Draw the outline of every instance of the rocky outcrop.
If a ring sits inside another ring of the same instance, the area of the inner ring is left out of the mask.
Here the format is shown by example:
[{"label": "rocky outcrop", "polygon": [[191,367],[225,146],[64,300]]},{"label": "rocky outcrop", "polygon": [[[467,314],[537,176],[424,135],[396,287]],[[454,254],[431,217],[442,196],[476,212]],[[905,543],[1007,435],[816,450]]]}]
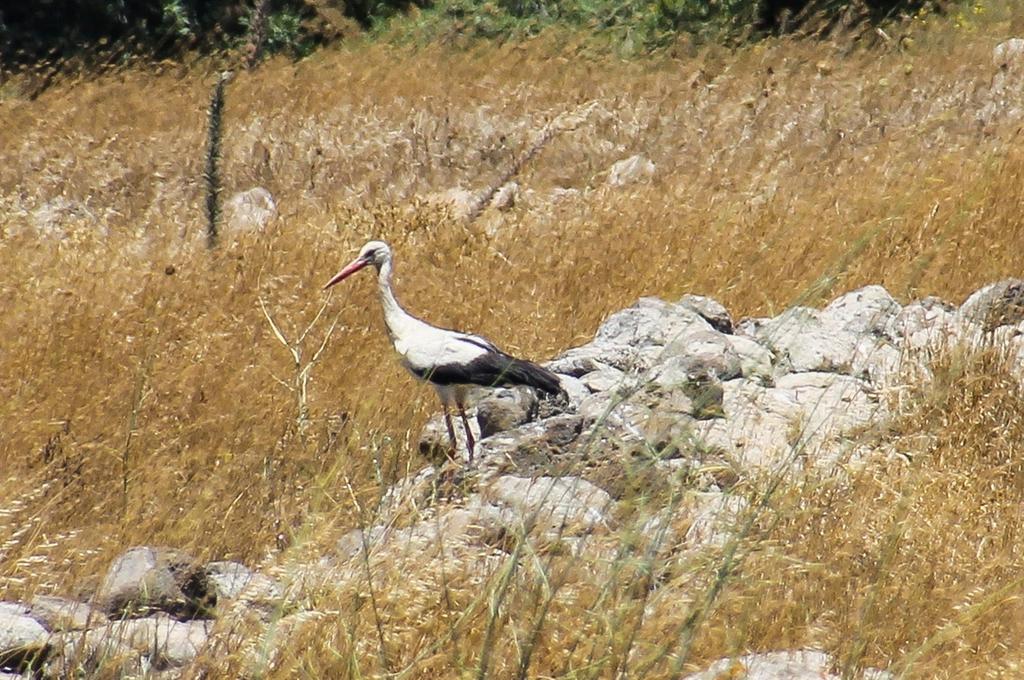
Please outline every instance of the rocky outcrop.
[{"label": "rocky outcrop", "polygon": [[[1019,377],[1024,377],[1024,281],[1012,279],[981,288],[958,307],[932,297],[902,305],[879,285],[844,294],[822,309],[796,306],[772,318],[734,319],[720,303],[691,294],[674,303],[647,297],[607,318],[589,343],[568,350],[546,365],[560,377],[566,396],[547,400],[526,389],[497,389],[479,401],[469,416],[478,442],[473,466],[449,460],[447,431],[439,414],[425,425],[419,448],[434,461],[386,488],[372,524],[350,531],[313,563],[290,567],[283,582],[235,562],[199,563],[188,555],[168,548],[136,547],[115,558],[90,603],[41,596],[26,604],[0,603],[0,671],[57,678],[102,667],[126,675],[157,671],[173,676],[207,647],[216,618],[228,617],[224,630],[249,630],[255,675],[293,631],[305,630],[325,614],[302,607],[294,593],[401,567],[405,559],[443,571],[453,562],[477,568],[528,545],[532,555],[587,555],[596,571],[611,565],[622,535],[660,561],[650,574],[651,584],[671,579],[692,557],[724,551],[752,522],[754,507],[734,489],[744,480],[797,479],[811,469],[842,476],[852,462],[887,453],[870,434],[882,432],[892,415],[890,396],[912,381],[930,381],[934,355],[953,348],[1001,347]],[[834,677],[835,663],[822,652],[802,650],[754,654],[718,661],[693,679],[740,673],[745,677]],[[627,500],[631,486],[660,501],[638,505]],[[461,440],[455,457],[468,455]],[[888,677],[880,670],[867,677]]]}]

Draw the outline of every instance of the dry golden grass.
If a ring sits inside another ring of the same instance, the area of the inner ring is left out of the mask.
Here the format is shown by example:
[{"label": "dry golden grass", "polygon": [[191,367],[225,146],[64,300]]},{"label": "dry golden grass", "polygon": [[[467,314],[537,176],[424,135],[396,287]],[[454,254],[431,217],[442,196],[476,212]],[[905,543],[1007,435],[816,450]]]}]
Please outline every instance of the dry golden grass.
[{"label": "dry golden grass", "polygon": [[[233,236],[214,254],[202,249],[202,149],[212,68],[163,66],[61,84],[29,102],[9,93],[0,103],[0,432],[0,598],[88,592],[113,556],[130,544],[171,544],[203,557],[274,562],[324,550],[341,529],[369,522],[380,486],[421,465],[413,444],[435,398],[408,378],[391,358],[368,276],[339,289],[303,344],[309,357],[336,316],[340,325],[312,375],[308,427],[298,427],[296,397],[284,386],[296,373],[259,307],[262,298],[288,338],[296,338],[321,308],[321,285],[369,236],[390,239],[397,252],[397,286],[407,306],[436,323],[476,330],[527,356],[542,359],[589,337],[603,316],[645,295],[708,294],[739,315],[776,313],[799,299],[813,304],[860,285],[879,282],[903,300],[933,294],[958,302],[979,285],[1018,272],[1024,241],[1020,79],[992,67],[990,49],[1020,22],[1011,7],[996,8],[958,29],[952,19],[906,27],[913,43],[768,42],[734,52],[715,49],[631,63],[591,58],[544,40],[467,52],[370,46],[322,52],[299,64],[272,62],[228,86],[223,167],[228,193],[261,184],[273,193],[282,212],[265,233]],[[494,677],[539,677],[614,677],[616,669],[649,667],[651,677],[671,677],[677,644],[693,630],[693,665],[738,650],[821,645],[851,669],[864,663],[908,669],[912,677],[1015,677],[1020,671],[1019,471],[1012,455],[1024,446],[1020,390],[989,362],[953,375],[940,398],[922,393],[919,408],[893,426],[915,456],[912,466],[872,468],[842,482],[823,480],[777,491],[739,548],[744,559],[704,623],[687,626],[688,604],[699,600],[717,563],[677,564],[655,592],[619,536],[594,542],[592,560],[532,556],[512,573],[508,555],[468,552],[378,565],[373,608],[357,578],[308,597],[329,616],[312,622],[268,669],[272,676],[368,677],[408,668],[407,678],[474,675],[485,666]],[[430,205],[427,195],[461,185],[480,190],[495,181],[557,115],[585,110],[580,126],[556,135],[518,176],[525,194],[517,207],[464,226]],[[639,152],[659,165],[655,182],[618,189],[603,186],[610,164]],[[225,676],[243,667],[238,655],[216,661]],[[62,234],[38,235],[58,215]],[[582,191],[556,202],[556,187]],[[487,609],[504,592],[496,619]]]}]

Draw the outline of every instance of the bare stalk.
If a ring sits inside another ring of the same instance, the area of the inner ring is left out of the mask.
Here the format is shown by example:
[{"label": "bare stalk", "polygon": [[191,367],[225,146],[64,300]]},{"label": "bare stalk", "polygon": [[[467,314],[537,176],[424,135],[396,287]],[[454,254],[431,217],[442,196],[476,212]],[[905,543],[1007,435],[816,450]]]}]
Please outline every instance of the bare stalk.
[{"label": "bare stalk", "polygon": [[320,359],[338,324],[340,315],[336,315],[308,361],[303,360],[306,342],[310,333],[319,323],[330,300],[329,294],[311,321],[299,335],[295,341],[290,341],[274,318],[262,297],[258,297],[258,303],[276,339],[288,352],[291,357],[294,373],[289,382],[271,374],[276,381],[294,394],[296,399],[296,421],[301,431],[305,430],[309,420],[308,397],[311,372]]}]

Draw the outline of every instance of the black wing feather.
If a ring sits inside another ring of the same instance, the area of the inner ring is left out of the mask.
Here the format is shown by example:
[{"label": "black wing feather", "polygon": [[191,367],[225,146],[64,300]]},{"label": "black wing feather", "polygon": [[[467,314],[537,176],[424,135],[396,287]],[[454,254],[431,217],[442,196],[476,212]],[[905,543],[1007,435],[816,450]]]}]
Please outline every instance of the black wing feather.
[{"label": "black wing feather", "polygon": [[417,376],[432,383],[440,385],[472,384],[490,387],[525,385],[539,389],[549,394],[556,395],[563,391],[559,379],[551,372],[531,362],[518,359],[499,351],[491,351],[465,364],[453,364],[439,365],[427,370],[413,370]]}]

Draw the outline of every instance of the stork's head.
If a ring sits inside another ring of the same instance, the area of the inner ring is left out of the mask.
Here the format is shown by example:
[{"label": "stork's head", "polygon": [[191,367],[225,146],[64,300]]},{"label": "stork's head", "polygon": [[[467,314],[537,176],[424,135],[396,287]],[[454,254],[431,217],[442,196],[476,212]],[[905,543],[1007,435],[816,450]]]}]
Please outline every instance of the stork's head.
[{"label": "stork's head", "polygon": [[361,249],[357,257],[334,276],[323,288],[327,289],[367,266],[372,265],[379,269],[391,259],[391,251],[388,245],[382,241],[373,240],[366,243]]}]

